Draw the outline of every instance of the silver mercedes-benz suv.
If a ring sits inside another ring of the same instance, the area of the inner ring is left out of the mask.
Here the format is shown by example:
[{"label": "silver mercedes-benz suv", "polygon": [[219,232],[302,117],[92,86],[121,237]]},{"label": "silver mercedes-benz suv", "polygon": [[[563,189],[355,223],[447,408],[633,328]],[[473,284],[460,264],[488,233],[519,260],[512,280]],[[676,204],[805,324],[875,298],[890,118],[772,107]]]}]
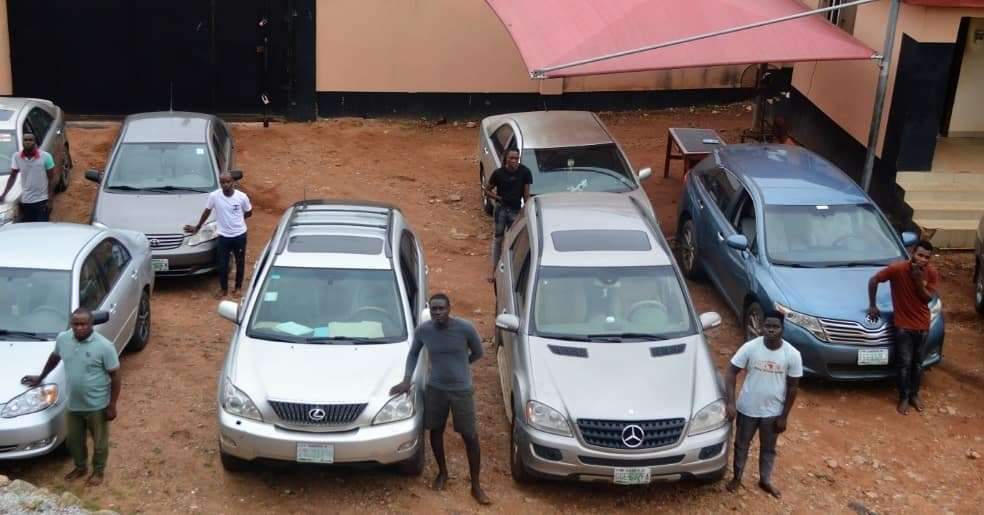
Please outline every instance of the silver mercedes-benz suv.
[{"label": "silver mercedes-benz suv", "polygon": [[512,425],[510,465],[513,477],[520,482],[535,476],[632,484],[688,478],[711,481],[721,479],[725,471],[730,430],[720,378],[709,355],[703,331],[721,324],[717,313],[696,314],[682,278],[665,239],[647,209],[631,196],[608,193],[554,193],[536,196],[505,237],[503,254],[496,271],[497,359],[506,413]]},{"label": "silver mercedes-benz suv", "polygon": [[424,466],[422,395],[428,360],[420,359],[409,395],[390,396],[389,387],[401,381],[415,325],[427,316],[426,270],[422,246],[400,211],[389,205],[361,202],[317,200],[298,202],[285,212],[275,233],[255,266],[252,283],[240,304],[228,300],[219,304],[219,314],[237,324],[221,373],[218,396],[219,440],[222,464],[228,470],[239,470],[246,460],[265,459],[311,463],[364,463],[397,464],[404,473],[419,474]]}]

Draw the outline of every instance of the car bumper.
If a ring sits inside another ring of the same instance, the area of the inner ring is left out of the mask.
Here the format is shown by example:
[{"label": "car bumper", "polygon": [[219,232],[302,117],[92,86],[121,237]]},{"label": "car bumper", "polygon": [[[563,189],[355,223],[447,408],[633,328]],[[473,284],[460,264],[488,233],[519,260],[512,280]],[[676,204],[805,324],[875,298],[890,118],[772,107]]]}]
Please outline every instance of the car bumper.
[{"label": "car bumper", "polygon": [[48,454],[64,441],[67,431],[64,406],[63,404],[35,413],[13,418],[0,418],[0,460],[7,460],[28,458]]},{"label": "car bumper", "polygon": [[727,465],[731,427],[730,423],[714,431],[686,438],[681,443],[673,447],[647,452],[615,452],[589,448],[575,438],[556,435],[537,430],[517,419],[515,440],[519,448],[519,457],[531,473],[540,477],[595,482],[613,483],[615,469],[625,467],[648,467],[653,482],[670,481],[693,478],[713,477],[722,473]]},{"label": "car bumper", "polygon": [[282,461],[296,461],[297,443],[334,444],[334,464],[353,463],[392,464],[410,459],[423,443],[422,413],[417,413],[412,419],[375,426],[360,427],[352,431],[320,433],[285,429],[270,423],[260,422],[231,415],[219,407],[220,448],[223,452],[244,460],[268,459]]},{"label": "car bumper", "polygon": [[155,260],[166,259],[168,263],[168,270],[155,272],[159,276],[189,276],[208,273],[216,269],[217,244],[214,240],[195,246],[183,245],[175,249],[167,250],[153,250],[151,258]]},{"label": "car bumper", "polygon": [[[799,326],[786,322],[783,338],[799,350],[803,359],[804,372],[808,375],[835,381],[856,381],[892,378],[897,375],[896,355],[894,344],[884,345],[857,345],[835,344],[820,341],[807,330]],[[945,328],[944,317],[941,315],[934,320],[927,335],[926,352],[923,363],[924,369],[941,362]],[[887,365],[857,365],[858,349],[888,349],[889,361]]]}]

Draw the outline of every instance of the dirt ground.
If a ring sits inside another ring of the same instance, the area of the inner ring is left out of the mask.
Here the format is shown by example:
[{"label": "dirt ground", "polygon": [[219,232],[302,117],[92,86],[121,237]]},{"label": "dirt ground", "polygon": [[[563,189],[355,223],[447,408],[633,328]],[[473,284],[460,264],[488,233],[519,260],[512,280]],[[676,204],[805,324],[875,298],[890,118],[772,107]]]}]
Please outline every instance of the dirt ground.
[{"label": "dirt ground", "polygon": [[[436,470],[431,457],[421,478],[406,478],[389,471],[299,467],[263,467],[241,474],[224,473],[217,452],[216,405],[217,378],[232,326],[215,314],[214,279],[159,280],[153,301],[153,337],[145,351],[122,356],[123,386],[118,419],[112,426],[112,446],[107,485],[88,489],[61,480],[72,464],[60,455],[14,463],[0,462],[0,472],[57,490],[69,489],[90,504],[127,512],[257,513],[380,512],[471,513],[661,511],[696,512],[776,512],[877,513],[979,512],[984,504],[984,462],[975,452],[983,453],[984,319],[973,311],[970,254],[949,254],[937,257],[947,326],[945,360],[925,375],[925,414],[895,415],[892,383],[845,385],[805,382],[787,431],[780,440],[780,455],[774,480],[784,493],[777,501],[754,489],[757,473],[751,465],[744,490],[734,496],[724,491],[724,482],[706,487],[684,482],[635,488],[550,482],[520,487],[509,478],[508,437],[493,352],[474,366],[484,460],[483,479],[495,505],[485,510],[469,498],[467,464],[459,440],[448,441],[452,479],[446,492],[433,492],[427,487]],[[449,292],[457,315],[472,318],[486,339],[492,336],[493,297],[487,282],[490,222],[480,210],[476,154],[477,129],[453,123],[432,126],[428,121],[335,120],[285,125],[234,124],[237,162],[247,175],[242,185],[257,207],[249,231],[249,257],[255,257],[270,236],[281,213],[294,201],[307,197],[358,198],[396,203],[406,214],[423,239],[431,272],[430,290]],[[668,234],[676,227],[675,210],[682,183],[677,162],[669,179],[661,176],[667,126],[714,127],[730,142],[752,117],[744,105],[602,115],[637,167],[654,166],[654,177],[644,185]],[[96,187],[83,179],[83,170],[103,167],[118,128],[117,124],[75,124],[68,130],[76,166],[69,191],[55,200],[54,215],[57,220],[87,222]],[[741,342],[739,324],[707,284],[691,283],[690,288],[699,311],[719,311],[726,322],[709,335],[713,356],[722,368]]]}]

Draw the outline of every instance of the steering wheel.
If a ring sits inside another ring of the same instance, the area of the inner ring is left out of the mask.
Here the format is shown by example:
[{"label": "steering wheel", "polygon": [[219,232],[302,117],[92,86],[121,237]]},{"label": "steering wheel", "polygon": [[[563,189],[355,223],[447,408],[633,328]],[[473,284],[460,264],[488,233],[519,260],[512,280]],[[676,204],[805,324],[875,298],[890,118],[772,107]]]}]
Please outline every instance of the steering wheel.
[{"label": "steering wheel", "polygon": [[630,321],[635,321],[634,318],[638,311],[647,307],[652,307],[666,313],[666,309],[662,302],[655,300],[643,300],[633,304],[628,310],[628,313],[626,319]]},{"label": "steering wheel", "polygon": [[858,235],[852,234],[848,234],[838,238],[832,242],[832,246],[837,247],[841,246],[842,243],[851,240],[860,240],[863,245],[864,239]]},{"label": "steering wheel", "polygon": [[51,314],[62,319],[65,315],[64,310],[51,306],[43,305],[36,308],[32,311],[32,315],[46,312]]},{"label": "steering wheel", "polygon": [[362,321],[357,316],[358,314],[363,312],[380,314],[386,323],[393,326],[400,326],[398,319],[390,312],[382,308],[375,306],[364,306],[356,309],[350,314],[349,319],[353,321]]}]

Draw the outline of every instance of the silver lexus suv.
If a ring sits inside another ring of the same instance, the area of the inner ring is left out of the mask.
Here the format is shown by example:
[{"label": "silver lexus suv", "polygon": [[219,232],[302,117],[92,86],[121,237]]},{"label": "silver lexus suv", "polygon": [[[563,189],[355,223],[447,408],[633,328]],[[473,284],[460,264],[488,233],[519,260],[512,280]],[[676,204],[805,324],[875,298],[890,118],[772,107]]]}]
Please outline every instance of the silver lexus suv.
[{"label": "silver lexus suv", "polygon": [[252,283],[240,304],[226,300],[219,305],[219,314],[237,324],[221,373],[218,396],[219,440],[222,465],[228,470],[239,470],[246,461],[261,459],[325,464],[340,463],[398,464],[402,472],[419,475],[424,465],[422,389],[427,370],[427,359],[419,359],[410,394],[391,396],[388,389],[401,381],[415,325],[428,315],[424,254],[417,238],[399,209],[388,205],[362,202],[315,200],[298,202],[285,212],[274,235],[255,265]]},{"label": "silver lexus suv", "polygon": [[696,314],[682,278],[662,233],[646,208],[630,196],[611,193],[554,193],[536,196],[505,237],[502,258],[496,270],[497,358],[506,414],[511,423],[511,473],[518,482],[541,477],[634,484],[689,478],[714,482],[724,476],[731,427],[726,418],[724,393],[702,332],[721,323],[718,313]]}]

